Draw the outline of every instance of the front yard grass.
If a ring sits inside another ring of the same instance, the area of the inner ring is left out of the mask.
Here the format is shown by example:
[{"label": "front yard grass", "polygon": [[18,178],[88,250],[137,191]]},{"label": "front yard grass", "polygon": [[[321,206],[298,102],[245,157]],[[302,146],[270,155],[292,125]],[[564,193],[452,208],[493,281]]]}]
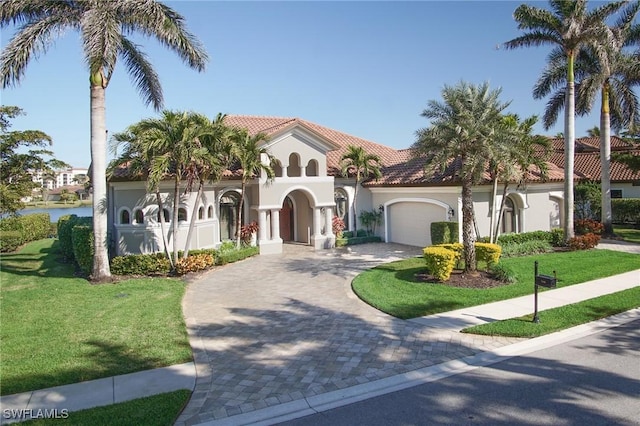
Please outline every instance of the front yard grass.
[{"label": "front yard grass", "polygon": [[485,289],[479,289],[452,287],[445,284],[435,284],[418,281],[415,275],[425,272],[425,260],[421,258],[414,258],[388,263],[363,272],[352,281],[352,289],[365,302],[388,314],[404,319],[408,319],[521,296],[533,293],[534,261],[539,260],[539,273],[551,275],[553,270],[557,271],[558,287],[563,287],[625,272],[640,268],[640,255],[606,250],[581,251],[550,253],[521,257],[501,259],[501,263],[513,270],[517,282],[504,286]]},{"label": "front yard grass", "polygon": [[640,244],[640,230],[636,227],[629,225],[615,225],[614,228],[614,233],[625,241],[633,243]]},{"label": "front yard grass", "polygon": [[31,426],[77,425],[108,426],[116,424],[120,426],[165,426],[174,424],[179,414],[187,402],[191,394],[191,390],[179,390],[176,391],[133,400],[116,404],[68,413],[67,419],[41,419],[28,421],[20,424]]},{"label": "front yard grass", "polygon": [[0,348],[0,394],[5,395],[177,364],[191,361],[192,357],[182,313],[181,302],[186,285],[178,279],[156,278],[131,279],[113,284],[93,285],[83,279],[75,277],[72,265],[60,263],[56,249],[57,241],[49,239],[30,243],[17,253],[0,256],[0,337],[2,344]]},{"label": "front yard grass", "polygon": [[632,309],[640,307],[640,286],[573,304],[538,312],[539,323],[532,323],[533,313],[522,317],[499,321],[467,328],[462,330],[463,333],[528,338],[537,337],[620,313]]}]

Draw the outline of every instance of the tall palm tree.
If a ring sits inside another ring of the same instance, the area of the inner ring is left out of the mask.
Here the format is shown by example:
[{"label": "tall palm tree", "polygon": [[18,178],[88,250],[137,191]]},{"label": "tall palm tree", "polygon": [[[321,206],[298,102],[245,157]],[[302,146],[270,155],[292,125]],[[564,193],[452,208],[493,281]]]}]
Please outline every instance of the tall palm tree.
[{"label": "tall palm tree", "polygon": [[236,223],[236,242],[238,249],[240,246],[241,238],[242,212],[246,188],[248,182],[258,176],[264,174],[268,182],[275,178],[275,173],[273,169],[274,158],[263,144],[269,137],[263,133],[258,133],[254,135],[250,135],[247,129],[241,128],[235,128],[232,137],[232,143],[231,152],[232,162],[239,168],[241,175],[241,194],[237,212]]},{"label": "tall palm tree", "polygon": [[18,84],[24,75],[27,66],[31,59],[46,51],[55,42],[55,38],[70,29],[80,31],[84,56],[88,68],[90,85],[91,154],[93,195],[94,260],[92,278],[97,281],[109,280],[110,276],[107,247],[106,181],[106,142],[105,93],[118,58],[122,59],[145,103],[151,105],[157,110],[161,109],[163,101],[161,86],[157,75],[144,53],[128,36],[135,32],[154,38],[173,51],[192,68],[202,72],[208,59],[203,46],[185,27],[184,18],[174,10],[156,0],[92,0],[88,1],[70,0],[3,0],[0,4],[0,28],[14,23],[20,25],[18,32],[9,42],[0,56],[0,79],[3,88]]},{"label": "tall palm tree", "polygon": [[[640,7],[640,2],[635,2],[624,10],[614,25],[608,28],[608,37],[581,48],[576,57],[575,72],[577,91],[577,102],[576,109],[579,114],[588,114],[595,103],[596,96],[600,93],[600,127],[590,130],[589,135],[600,137],[601,186],[601,220],[604,226],[604,235],[613,235],[610,187],[611,146],[610,142],[611,128],[618,130],[636,121],[639,104],[633,86],[640,84],[640,62],[637,57],[624,50],[640,40],[640,25],[633,23]],[[534,95],[541,97],[555,90],[547,109],[549,121],[555,118],[565,105],[558,101],[560,94],[558,88],[566,84],[566,59],[557,51],[552,55],[545,71],[534,88]]]},{"label": "tall palm tree", "polygon": [[431,121],[431,126],[416,131],[417,139],[412,146],[413,156],[425,159],[425,172],[432,173],[445,170],[453,163],[459,165],[458,173],[462,186],[462,214],[463,218],[462,229],[465,258],[465,272],[472,272],[476,271],[476,259],[474,243],[474,218],[472,186],[481,181],[489,160],[492,156],[495,135],[503,120],[502,113],[509,104],[498,100],[502,89],[490,90],[488,82],[477,86],[462,81],[455,86],[445,86],[442,91],[443,103],[432,99],[421,115]]},{"label": "tall palm tree", "polygon": [[196,150],[191,160],[186,166],[186,172],[187,182],[185,191],[190,192],[197,180],[198,187],[194,203],[182,258],[187,259],[199,205],[204,189],[204,183],[218,181],[222,178],[222,174],[231,164],[231,130],[223,124],[226,115],[218,114],[214,120],[201,123],[201,128],[198,134],[198,141],[203,149]]},{"label": "tall palm tree", "polygon": [[382,165],[379,155],[367,153],[361,146],[348,145],[347,150],[340,158],[341,174],[346,177],[353,176],[355,180],[353,207],[354,218],[353,222],[354,226],[354,232],[357,233],[357,200],[359,187],[361,182],[372,177],[377,180],[382,177],[381,169]]},{"label": "tall palm tree", "polygon": [[[611,2],[591,10],[587,10],[587,0],[549,0],[550,10],[522,4],[514,11],[514,18],[518,23],[518,28],[526,32],[522,35],[505,43],[506,47],[510,49],[546,45],[556,46],[565,56],[567,65],[566,86],[564,94],[565,110],[564,135],[565,140],[564,213],[564,236],[566,241],[574,236],[573,221],[574,200],[573,189],[575,138],[575,96],[574,63],[580,48],[603,38],[607,35],[605,20],[611,15],[617,12],[625,5],[625,1]],[[550,124],[545,120],[545,128],[549,128]]]}]

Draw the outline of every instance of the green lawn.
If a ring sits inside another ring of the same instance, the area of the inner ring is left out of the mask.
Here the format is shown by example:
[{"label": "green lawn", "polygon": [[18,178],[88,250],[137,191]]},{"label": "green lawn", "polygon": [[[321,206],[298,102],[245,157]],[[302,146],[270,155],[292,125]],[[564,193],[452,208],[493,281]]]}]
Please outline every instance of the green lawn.
[{"label": "green lawn", "polygon": [[501,259],[501,262],[513,270],[517,279],[515,283],[496,288],[484,289],[457,288],[441,284],[418,282],[414,275],[425,272],[425,262],[423,258],[413,258],[382,265],[364,272],[357,276],[352,283],[353,290],[364,301],[386,313],[404,319],[433,314],[525,295],[533,293],[534,260],[539,260],[539,274],[552,274],[553,269],[557,271],[558,287],[567,286],[629,271],[640,268],[640,255],[604,250],[580,251],[551,253],[522,257]]},{"label": "green lawn", "polygon": [[33,242],[16,254],[4,254],[0,256],[0,338],[2,342],[0,349],[0,394],[4,395],[116,375],[191,361],[192,357],[182,313],[181,304],[186,284],[177,279],[155,278],[128,280],[115,284],[93,285],[83,279],[74,277],[73,268],[69,265],[60,263],[56,249],[57,241],[49,239]]},{"label": "green lawn", "polygon": [[20,425],[38,426],[77,425],[108,426],[112,425],[125,426],[168,426],[173,425],[179,414],[187,402],[191,394],[191,390],[179,390],[174,392],[166,393],[107,406],[68,413],[68,419],[41,419],[24,422]]},{"label": "green lawn", "polygon": [[640,244],[640,229],[631,226],[616,225],[614,228],[614,233],[625,241]]},{"label": "green lawn", "polygon": [[461,330],[465,333],[498,336],[520,337],[527,338],[536,337],[600,319],[632,309],[640,307],[640,287],[635,287],[630,289],[591,299],[578,303],[538,312],[539,323],[532,323],[533,314],[511,319],[476,326]]}]

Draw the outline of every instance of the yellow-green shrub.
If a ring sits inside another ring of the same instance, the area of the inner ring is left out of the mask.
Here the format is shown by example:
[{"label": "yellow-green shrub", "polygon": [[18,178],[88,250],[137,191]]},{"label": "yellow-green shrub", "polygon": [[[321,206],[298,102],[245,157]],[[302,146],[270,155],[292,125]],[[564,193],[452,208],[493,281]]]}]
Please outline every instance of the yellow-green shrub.
[{"label": "yellow-green shrub", "polygon": [[445,281],[449,279],[459,255],[453,250],[440,246],[431,246],[423,249],[424,257],[426,261],[428,271],[436,279],[440,281]]},{"label": "yellow-green shrub", "polygon": [[497,264],[500,258],[502,248],[496,244],[476,242],[475,244],[476,256],[476,261],[485,261],[488,267],[492,265]]},{"label": "yellow-green shrub", "polygon": [[213,266],[215,262],[214,256],[209,253],[198,253],[200,254],[190,255],[185,259],[181,257],[176,263],[176,272],[181,275],[185,274],[189,272],[194,272],[203,270]]}]

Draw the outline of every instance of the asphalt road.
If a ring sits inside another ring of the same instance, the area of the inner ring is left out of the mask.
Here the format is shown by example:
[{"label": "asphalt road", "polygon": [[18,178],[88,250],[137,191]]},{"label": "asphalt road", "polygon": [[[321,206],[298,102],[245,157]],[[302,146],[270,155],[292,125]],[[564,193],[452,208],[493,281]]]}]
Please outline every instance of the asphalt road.
[{"label": "asphalt road", "polygon": [[386,425],[578,425],[582,426],[605,425],[640,425],[640,319],[625,325],[519,357],[463,374],[284,423],[286,425]]}]

